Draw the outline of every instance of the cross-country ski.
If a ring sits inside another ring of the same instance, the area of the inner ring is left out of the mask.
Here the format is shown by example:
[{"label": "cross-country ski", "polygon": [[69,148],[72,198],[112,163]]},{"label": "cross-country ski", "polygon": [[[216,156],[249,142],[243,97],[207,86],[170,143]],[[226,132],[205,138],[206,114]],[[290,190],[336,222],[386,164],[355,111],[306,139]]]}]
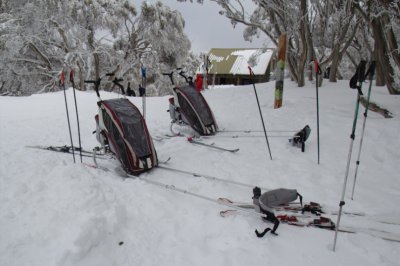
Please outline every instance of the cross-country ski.
[{"label": "cross-country ski", "polygon": [[[93,157],[93,151],[90,151],[82,149],[78,147],[73,147],[65,145],[63,146],[52,146],[34,145],[29,145],[25,147],[29,148],[43,150],[51,151],[56,152],[73,154],[71,153],[75,152],[79,153],[84,157]],[[101,154],[97,154],[96,157],[101,159],[105,159],[105,156]]]},{"label": "cross-country ski", "polygon": [[215,149],[217,150],[230,152],[235,153],[239,151],[239,148],[231,149],[226,148],[218,146],[213,143],[210,144],[199,141],[194,139],[195,138],[190,137],[186,139],[188,140],[188,142],[193,144],[207,147],[211,149]]}]

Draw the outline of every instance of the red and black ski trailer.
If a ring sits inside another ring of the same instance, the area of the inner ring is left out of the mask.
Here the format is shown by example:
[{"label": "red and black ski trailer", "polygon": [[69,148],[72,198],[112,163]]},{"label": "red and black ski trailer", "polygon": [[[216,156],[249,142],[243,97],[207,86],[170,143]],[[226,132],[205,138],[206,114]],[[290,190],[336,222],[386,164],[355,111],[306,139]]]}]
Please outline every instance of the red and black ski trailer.
[{"label": "red and black ski trailer", "polygon": [[[145,120],[137,107],[132,102],[125,98],[121,98],[105,100],[100,99],[99,88],[101,77],[96,81],[85,81],[88,83],[94,83],[96,92],[100,100],[97,104],[99,108],[98,113],[95,117],[96,121],[96,137],[105,151],[111,151],[121,163],[124,170],[129,174],[138,175],[157,166],[158,164],[157,154],[150,134],[147,127]],[[123,86],[119,83],[123,79],[114,79],[113,82],[115,85],[119,86],[124,94]]]},{"label": "red and black ski trailer", "polygon": [[[173,91],[173,96],[169,100],[169,109],[171,120],[171,132],[173,124],[184,125],[188,125],[201,136],[213,135],[219,130],[213,113],[207,102],[201,93],[195,87],[191,77],[186,77],[183,71],[179,69],[177,69],[182,77],[187,81],[188,85],[182,86],[174,86]],[[164,75],[169,75],[172,85],[176,85],[173,78],[174,70],[170,73],[164,73]]]}]

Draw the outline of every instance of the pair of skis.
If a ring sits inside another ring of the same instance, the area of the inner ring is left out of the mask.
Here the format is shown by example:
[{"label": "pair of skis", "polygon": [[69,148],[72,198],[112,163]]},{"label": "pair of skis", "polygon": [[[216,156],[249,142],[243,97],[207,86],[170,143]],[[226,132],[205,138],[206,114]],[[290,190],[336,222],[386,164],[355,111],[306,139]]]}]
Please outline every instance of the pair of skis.
[{"label": "pair of skis", "polygon": [[[292,203],[275,207],[274,210],[278,212],[288,212],[295,215],[303,215],[308,212],[314,215],[319,216],[324,215],[335,216],[339,215],[337,211],[329,211],[323,210],[320,204],[313,202],[307,203],[309,204],[304,204],[304,207],[301,207],[300,203]],[[351,217],[355,218],[360,217],[366,217],[380,223],[385,224],[396,225],[400,225],[400,219],[392,217],[385,217],[369,215],[364,212],[347,211],[343,211],[342,214],[346,215],[346,217]],[[254,208],[253,204],[249,202],[235,202],[230,199],[226,198],[220,198],[217,200],[222,201],[229,202],[239,207],[246,208]],[[237,213],[233,210],[222,210],[221,216],[225,215],[226,216]]]},{"label": "pair of skis", "polygon": [[[400,242],[400,235],[387,231],[374,228],[366,228],[346,226],[341,226],[341,229],[337,228],[331,219],[327,217],[310,213],[303,213],[300,205],[295,203],[277,207],[276,210],[276,217],[283,223],[290,225],[302,227],[314,227],[331,230],[338,230],[338,232],[349,233],[363,233],[389,241]],[[226,217],[238,214],[239,212],[238,208],[242,208],[247,210],[251,209],[254,213],[258,213],[254,209],[254,205],[250,203],[236,202],[226,198],[219,198],[218,201],[228,203],[234,205],[237,209],[228,209],[220,211],[220,217]],[[395,225],[400,225],[399,221],[386,220],[381,218],[376,222]],[[365,213],[351,212],[342,212],[349,217],[367,216]],[[338,215],[338,212],[322,212],[326,215]],[[269,231],[268,229],[262,233],[258,233],[257,235],[263,235]],[[314,203],[310,203],[310,205],[319,206]]]},{"label": "pair of skis", "polygon": [[[329,212],[323,211],[321,205],[315,202],[309,202],[308,204],[304,204],[304,207],[300,205],[300,203],[291,203],[274,207],[274,210],[278,212],[285,212],[291,213],[294,215],[301,215],[298,217],[309,217],[311,216],[303,213],[310,213],[314,216],[312,217],[324,215],[338,215],[334,212]],[[236,206],[244,208],[254,208],[254,204],[247,202],[235,202],[230,199],[226,198],[219,198],[218,200],[222,202],[228,202]],[[344,214],[352,216],[365,216],[366,214],[362,212],[344,212]],[[227,216],[234,213],[229,210],[221,211],[221,216]]]}]

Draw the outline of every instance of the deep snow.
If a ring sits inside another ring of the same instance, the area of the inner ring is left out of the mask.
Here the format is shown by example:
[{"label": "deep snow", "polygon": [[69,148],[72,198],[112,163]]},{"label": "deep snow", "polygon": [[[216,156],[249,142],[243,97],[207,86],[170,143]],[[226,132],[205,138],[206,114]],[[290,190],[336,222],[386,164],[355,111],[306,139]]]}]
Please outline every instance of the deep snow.
[{"label": "deep snow", "polygon": [[[244,265],[399,265],[400,243],[387,241],[363,233],[351,234],[339,233],[336,252],[332,251],[334,232],[315,228],[303,228],[281,224],[278,237],[270,236],[260,239],[255,236],[254,229],[262,230],[268,225],[259,218],[246,214],[223,218],[218,215],[224,207],[198,198],[164,189],[133,178],[124,179],[112,172],[106,172],[73,162],[71,155],[28,149],[27,145],[69,145],[63,93],[58,92],[25,97],[0,97],[0,265]],[[335,84],[326,82],[320,89],[320,113],[321,163],[317,164],[315,85],[309,82],[305,88],[297,88],[294,83],[286,80],[283,98],[283,108],[273,110],[274,83],[256,84],[267,130],[297,130],[309,123],[312,132],[304,153],[288,144],[287,137],[276,137],[289,133],[268,132],[273,160],[270,161],[264,137],[226,139],[222,133],[203,141],[241,150],[235,154],[213,150],[188,143],[183,137],[154,142],[160,160],[172,157],[169,166],[269,188],[296,188],[304,197],[304,201],[318,201],[328,210],[337,211],[343,185],[356,97],[356,91],[349,89],[347,80]],[[354,201],[349,198],[351,190],[364,110],[360,107],[344,210],[365,212],[367,216],[359,217],[342,216],[341,226],[382,229],[400,235],[400,185],[399,172],[400,144],[398,140],[400,107],[399,96],[390,96],[385,88],[373,87],[372,100],[389,109],[395,115],[391,120],[369,111]],[[252,85],[207,90],[204,94],[221,129],[262,129]],[[242,201],[251,201],[252,191],[242,187],[170,172],[160,169],[155,169],[141,177],[172,185],[212,198],[227,197]],[[77,92],[81,126],[82,146],[88,150],[96,145],[94,116],[97,110],[95,92]],[[161,136],[169,132],[168,97],[147,98],[146,116],[149,129],[153,136]],[[77,144],[75,115],[71,88],[68,92],[75,145]],[[129,99],[141,110],[142,101],[139,97]],[[119,164],[115,161],[101,162],[113,169]],[[384,224],[376,220],[389,219],[398,224]],[[112,93],[102,93],[104,98],[120,97]],[[84,158],[84,163],[93,164],[91,158]]]}]

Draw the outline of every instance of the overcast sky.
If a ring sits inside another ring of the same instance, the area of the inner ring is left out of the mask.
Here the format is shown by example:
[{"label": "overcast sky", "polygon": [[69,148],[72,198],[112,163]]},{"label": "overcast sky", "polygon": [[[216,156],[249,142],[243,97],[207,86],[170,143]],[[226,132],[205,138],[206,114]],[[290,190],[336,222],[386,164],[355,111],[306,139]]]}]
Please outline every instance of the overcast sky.
[{"label": "overcast sky", "polygon": [[[172,9],[178,10],[182,15],[185,21],[185,32],[192,44],[192,50],[197,53],[202,52],[207,52],[212,48],[257,48],[274,45],[266,43],[266,36],[259,39],[255,38],[252,43],[245,41],[243,37],[243,32],[244,26],[238,25],[234,29],[228,18],[217,13],[221,10],[217,4],[205,0],[203,5],[187,2],[182,3],[175,0],[163,0],[162,3]],[[133,1],[139,11],[142,1],[136,0]],[[152,0],[147,2],[154,4],[157,0]]]}]

